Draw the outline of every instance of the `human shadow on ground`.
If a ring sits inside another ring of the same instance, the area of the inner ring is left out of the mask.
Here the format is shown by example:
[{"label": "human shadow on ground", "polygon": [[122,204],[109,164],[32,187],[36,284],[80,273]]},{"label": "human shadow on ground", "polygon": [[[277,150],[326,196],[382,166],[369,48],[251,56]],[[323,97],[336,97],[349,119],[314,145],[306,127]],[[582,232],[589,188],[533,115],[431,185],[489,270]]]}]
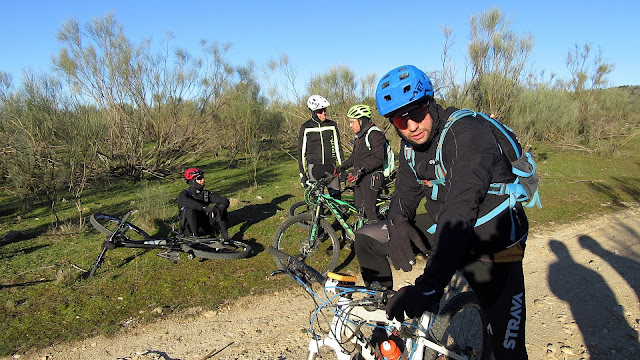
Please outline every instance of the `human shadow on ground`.
[{"label": "human shadow on ground", "polygon": [[279,205],[294,196],[290,194],[286,194],[274,198],[271,202],[259,204],[251,204],[232,211],[228,213],[229,221],[229,226],[232,227],[241,224],[239,229],[231,237],[235,239],[242,239],[246,231],[252,226],[276,215],[277,211],[284,210]]},{"label": "human shadow on ground", "polygon": [[51,246],[50,244],[43,244],[41,245],[37,245],[25,248],[8,251],[4,252],[0,252],[0,260],[8,259],[13,257],[16,256],[21,256],[23,255],[32,253],[41,249],[44,248]]},{"label": "human shadow on ground", "polygon": [[2,284],[0,284],[0,289],[7,288],[20,287],[24,287],[38,284],[51,282],[54,280],[48,279],[43,279],[41,280],[29,281],[20,283]]},{"label": "human shadow on ground", "polygon": [[[553,239],[549,241],[549,247],[557,257],[556,261],[550,265],[548,273],[548,280],[551,291],[561,300],[568,304],[591,357],[602,359],[613,355],[617,358],[632,358],[640,352],[640,345],[638,341],[638,333],[626,322],[622,306],[617,303],[615,295],[603,277],[598,273],[576,262],[572,257],[567,247],[560,241]],[[608,332],[618,334],[621,329],[624,334],[623,338],[607,336]]]},{"label": "human shadow on ground", "polygon": [[596,240],[588,236],[582,235],[578,240],[581,246],[606,261],[627,283],[635,293],[640,300],[640,265],[638,261],[618,254],[603,248]]}]

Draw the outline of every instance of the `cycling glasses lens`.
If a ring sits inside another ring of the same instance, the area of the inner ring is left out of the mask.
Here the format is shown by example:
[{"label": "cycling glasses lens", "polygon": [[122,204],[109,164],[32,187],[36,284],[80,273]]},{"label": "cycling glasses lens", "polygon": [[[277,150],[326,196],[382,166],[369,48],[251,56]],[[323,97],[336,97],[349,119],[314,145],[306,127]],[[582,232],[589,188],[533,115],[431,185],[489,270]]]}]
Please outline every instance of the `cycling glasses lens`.
[{"label": "cycling glasses lens", "polygon": [[392,120],[394,124],[399,130],[403,130],[407,129],[407,121],[410,119],[418,123],[423,121],[425,117],[424,109],[428,106],[428,102],[417,106],[405,112],[400,113],[400,112],[393,116]]},{"label": "cycling glasses lens", "polygon": [[196,179],[197,180],[199,181],[204,179],[204,176],[197,176]]}]

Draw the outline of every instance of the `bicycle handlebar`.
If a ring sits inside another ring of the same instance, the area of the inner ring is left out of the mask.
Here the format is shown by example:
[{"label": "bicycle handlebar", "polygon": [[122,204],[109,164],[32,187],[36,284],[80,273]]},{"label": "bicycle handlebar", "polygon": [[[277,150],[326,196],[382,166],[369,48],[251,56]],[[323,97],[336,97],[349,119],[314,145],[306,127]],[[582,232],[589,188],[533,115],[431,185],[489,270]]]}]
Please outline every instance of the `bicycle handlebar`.
[{"label": "bicycle handlebar", "polygon": [[272,246],[269,246],[266,251],[281,261],[286,268],[286,271],[297,277],[301,278],[306,283],[318,282],[320,284],[325,284],[326,278],[320,272],[305,263],[301,256],[295,257],[284,252]]},{"label": "bicycle handlebar", "polygon": [[328,172],[325,172],[324,176],[320,179],[313,183],[305,189],[305,201],[309,204],[315,203],[315,199],[322,193],[325,187],[332,182],[335,177],[334,175]]}]

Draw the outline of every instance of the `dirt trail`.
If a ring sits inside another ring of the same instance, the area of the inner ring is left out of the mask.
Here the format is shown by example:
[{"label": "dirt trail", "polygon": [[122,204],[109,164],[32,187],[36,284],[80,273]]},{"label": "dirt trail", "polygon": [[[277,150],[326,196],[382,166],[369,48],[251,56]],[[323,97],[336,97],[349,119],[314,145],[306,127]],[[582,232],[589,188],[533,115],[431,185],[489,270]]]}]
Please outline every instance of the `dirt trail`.
[{"label": "dirt trail", "polygon": [[[528,242],[525,260],[527,311],[527,343],[530,359],[640,359],[640,346],[638,332],[640,325],[640,209],[635,208],[600,218],[584,219],[571,225],[545,232],[533,232]],[[304,359],[309,336],[306,331],[311,302],[301,289],[245,298],[222,311],[175,315],[151,324],[135,327],[110,338],[100,336],[75,343],[63,344],[21,355],[19,359],[165,359],[276,359],[281,360]],[[413,279],[419,274],[419,269],[409,273],[397,273],[398,286]]]}]

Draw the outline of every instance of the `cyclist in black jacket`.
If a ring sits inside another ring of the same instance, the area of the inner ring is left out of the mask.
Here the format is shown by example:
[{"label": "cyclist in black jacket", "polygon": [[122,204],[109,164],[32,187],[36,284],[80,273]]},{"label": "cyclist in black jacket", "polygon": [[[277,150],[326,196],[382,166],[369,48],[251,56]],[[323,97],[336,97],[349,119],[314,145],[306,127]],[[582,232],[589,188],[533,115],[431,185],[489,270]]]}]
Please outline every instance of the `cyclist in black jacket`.
[{"label": "cyclist in black jacket", "polygon": [[383,177],[382,173],[385,151],[386,139],[384,133],[374,128],[374,124],[371,120],[371,108],[367,105],[360,104],[351,107],[347,113],[347,117],[351,128],[355,134],[353,151],[347,160],[337,168],[337,172],[341,173],[348,169],[353,168],[346,180],[354,184],[355,206],[363,209],[366,220],[377,220],[378,216],[376,204],[378,194],[382,185]]},{"label": "cyclist in black jacket", "polygon": [[[488,194],[490,183],[513,182],[515,178],[508,161],[500,152],[495,137],[485,121],[469,116],[457,120],[450,128],[442,146],[442,159],[436,159],[436,149],[441,131],[454,108],[444,109],[434,101],[432,83],[424,72],[411,65],[395,68],[381,78],[376,91],[377,106],[380,114],[392,122],[402,140],[398,174],[387,221],[365,225],[356,234],[355,248],[364,281],[368,284],[377,281],[390,289],[393,285],[392,274],[387,255],[396,269],[409,271],[415,263],[414,249],[430,254],[423,274],[415,280],[415,285],[401,287],[387,304],[387,316],[403,321],[405,312],[411,318],[428,311],[437,312],[440,298],[457,269],[462,273],[477,296],[483,311],[490,323],[491,348],[496,359],[527,359],[525,344],[525,306],[522,261],[528,230],[528,221],[520,202],[506,209],[477,227],[475,222],[505,200],[507,196]],[[444,184],[434,186],[436,164],[441,160],[447,170]],[[426,198],[426,213],[416,214],[421,198]],[[438,224],[433,235],[427,230]]]},{"label": "cyclist in black jacket", "polygon": [[[311,95],[307,101],[307,105],[312,115],[311,119],[302,124],[298,136],[298,160],[300,180],[303,186],[307,186],[310,181],[316,181],[322,178],[327,172],[331,174],[335,173],[337,166],[341,164],[343,159],[339,133],[337,123],[327,118],[327,108],[330,104],[325,98],[319,95]],[[335,198],[340,198],[340,187],[339,178],[336,178],[327,186],[329,194]]]},{"label": "cyclist in black jacket", "polygon": [[226,240],[230,239],[227,228],[228,216],[227,208],[231,205],[227,198],[204,189],[205,184],[204,171],[198,168],[188,168],[184,174],[185,180],[189,184],[189,188],[181,191],[178,197],[178,203],[180,211],[180,229],[183,234],[191,236],[215,236],[215,232],[219,231],[222,238]]}]

